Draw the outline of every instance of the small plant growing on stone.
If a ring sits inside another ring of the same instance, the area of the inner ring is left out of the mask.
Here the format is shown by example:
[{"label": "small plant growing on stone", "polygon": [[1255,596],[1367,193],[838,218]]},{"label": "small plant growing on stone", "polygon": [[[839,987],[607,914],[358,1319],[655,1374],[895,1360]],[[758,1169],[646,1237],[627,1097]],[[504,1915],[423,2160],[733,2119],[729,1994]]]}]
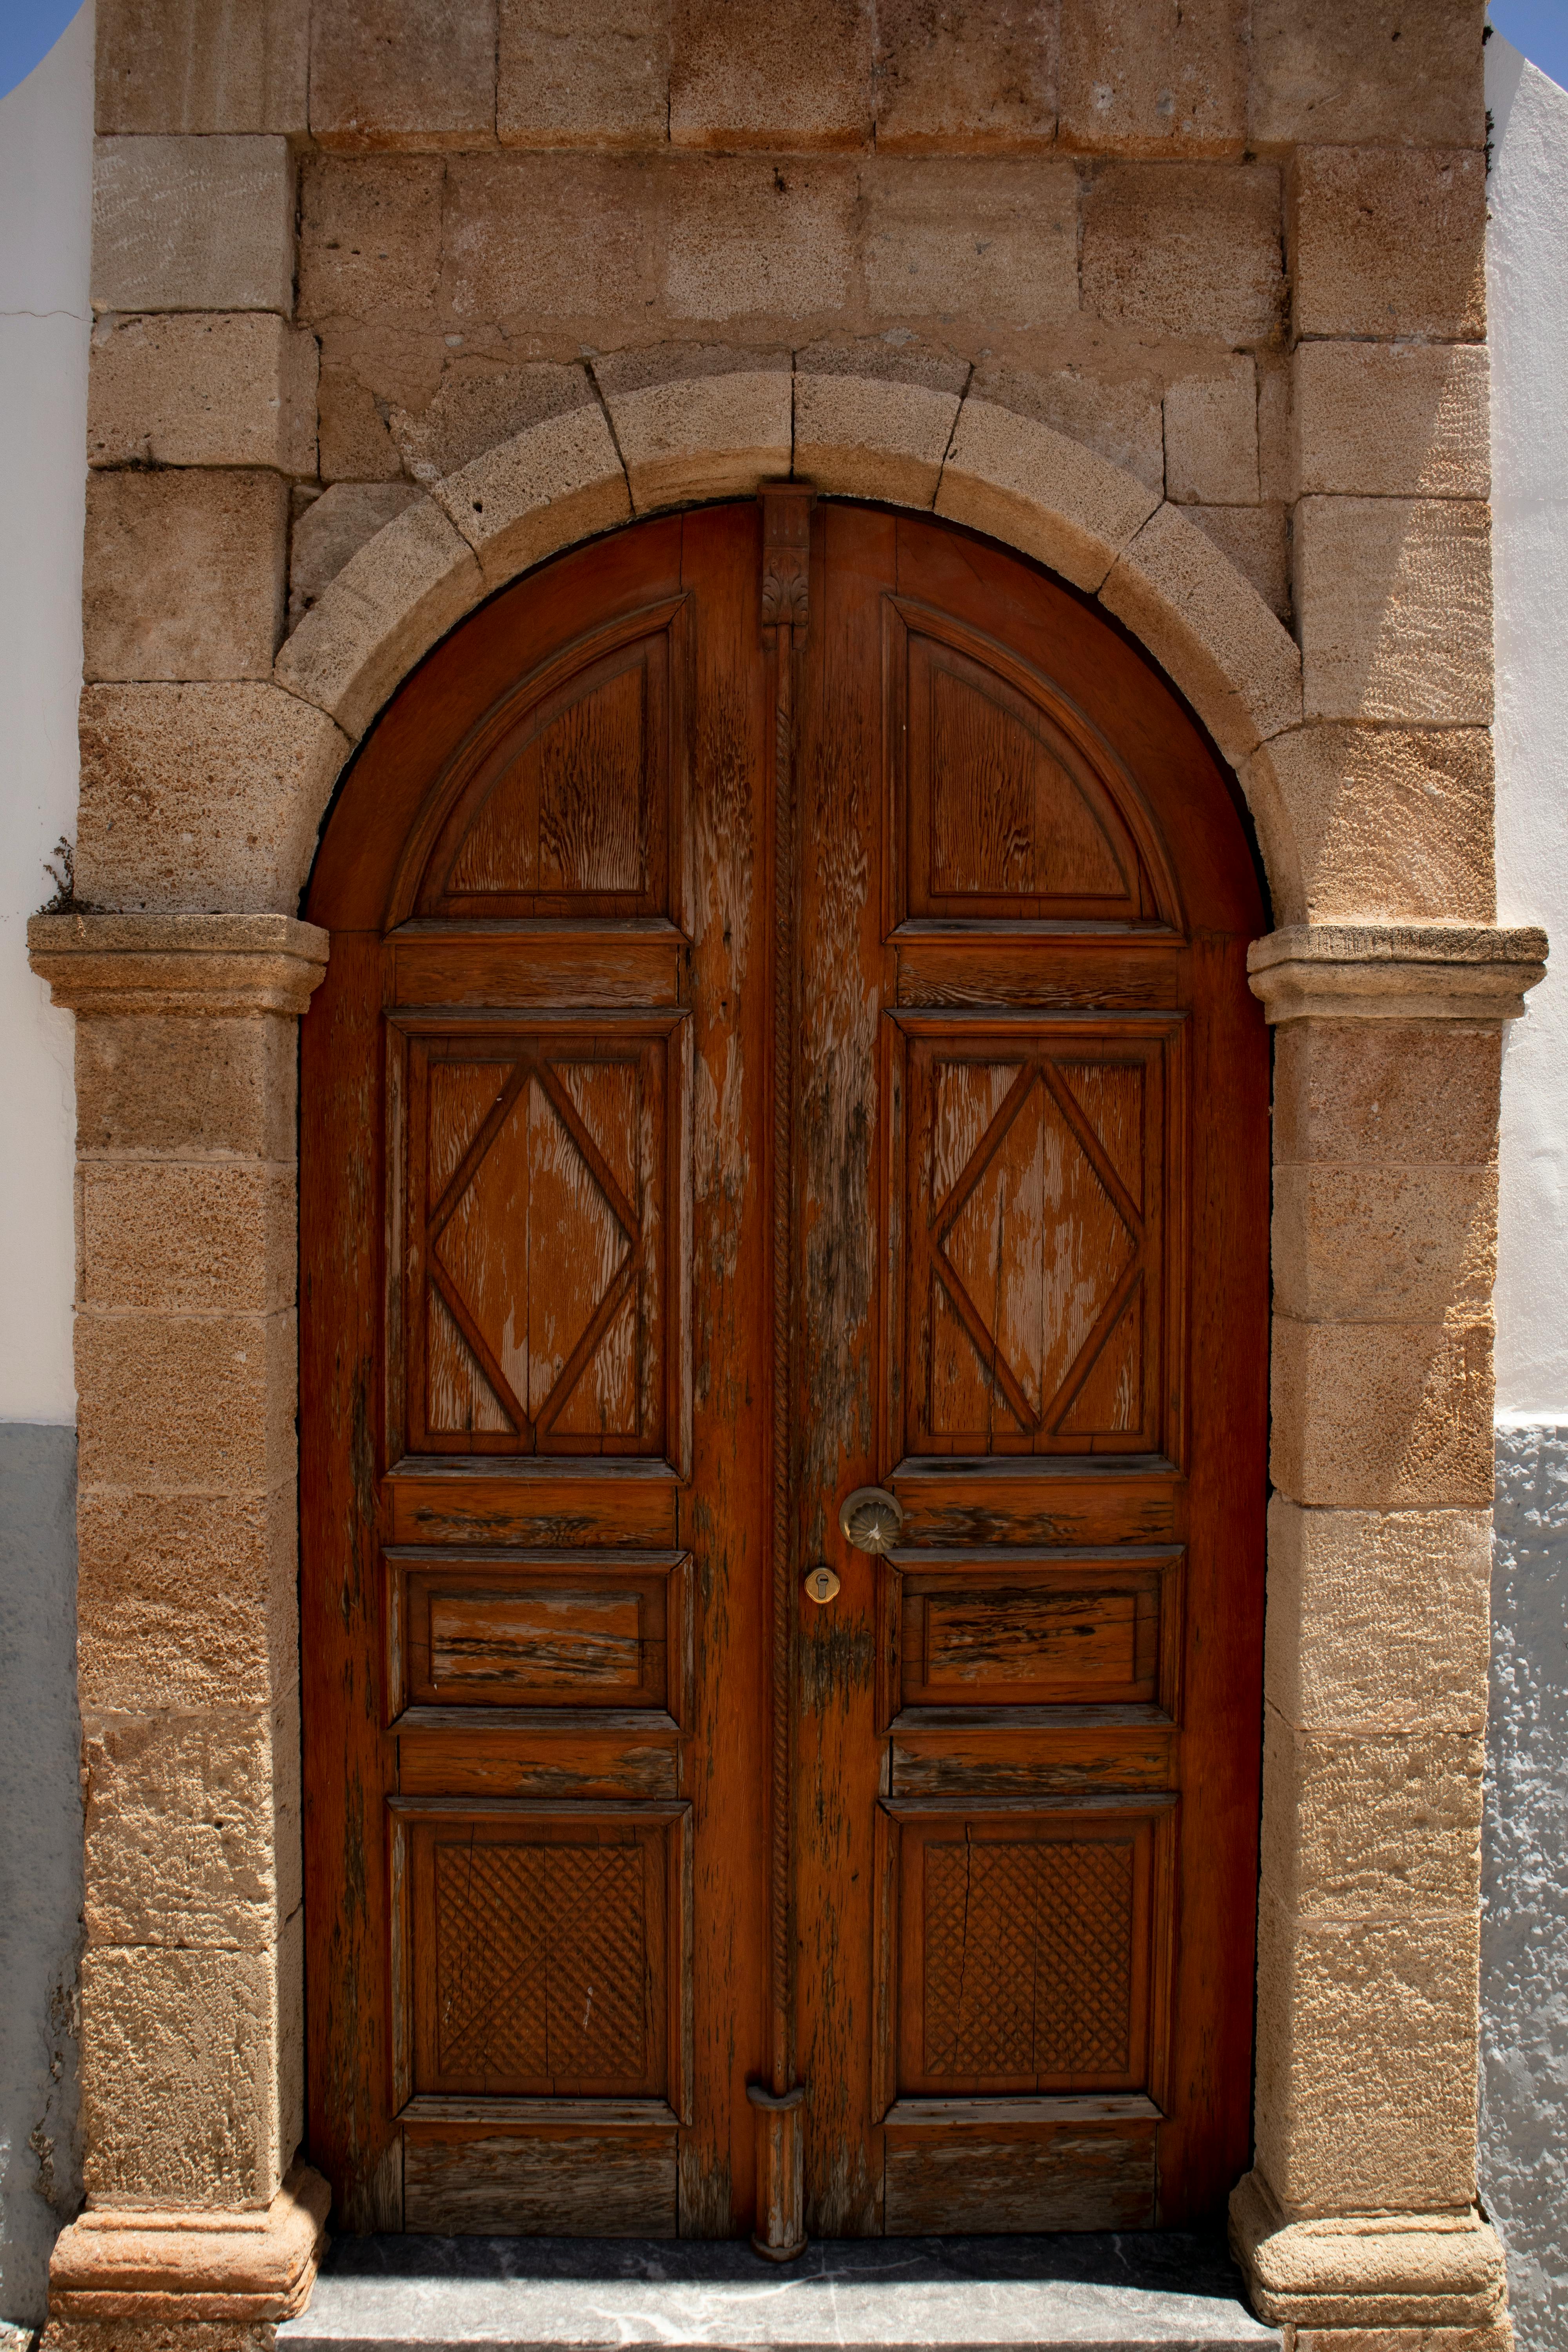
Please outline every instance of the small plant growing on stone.
[{"label": "small plant growing on stone", "polygon": [[77,898],[75,884],[74,844],[63,834],[56,843],[52,857],[43,861],[44,871],[56,884],[54,894],[38,911],[47,914],[84,911],[83,903]]}]

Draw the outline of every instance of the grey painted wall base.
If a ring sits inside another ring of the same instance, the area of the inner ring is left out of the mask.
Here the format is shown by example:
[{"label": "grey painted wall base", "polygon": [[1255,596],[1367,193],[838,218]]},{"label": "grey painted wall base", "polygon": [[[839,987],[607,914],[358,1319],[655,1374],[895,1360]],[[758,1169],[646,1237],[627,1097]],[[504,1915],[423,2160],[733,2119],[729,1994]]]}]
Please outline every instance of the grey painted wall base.
[{"label": "grey painted wall base", "polygon": [[1492,1598],[1492,1650],[1483,1862],[1480,2179],[1483,2201],[1506,2246],[1516,2336],[1521,2352],[1563,2352],[1568,2339],[1568,1427],[1499,1428]]},{"label": "grey painted wall base", "polygon": [[82,1906],[82,1823],[76,1679],[76,1438],[70,1428],[0,1423],[0,2320],[37,2326],[45,2315],[48,2256],[56,2236],[81,2202],[78,2111],[78,1976]]}]

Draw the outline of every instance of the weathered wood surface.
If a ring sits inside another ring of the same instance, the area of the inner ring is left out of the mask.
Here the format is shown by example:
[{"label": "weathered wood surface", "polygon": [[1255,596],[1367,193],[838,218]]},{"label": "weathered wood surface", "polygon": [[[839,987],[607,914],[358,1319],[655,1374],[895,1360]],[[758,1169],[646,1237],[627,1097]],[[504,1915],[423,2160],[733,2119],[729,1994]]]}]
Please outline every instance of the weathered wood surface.
[{"label": "weathered wood surface", "polygon": [[1146,2123],[1112,2125],[1077,2124],[947,2134],[888,2132],[886,2158],[886,2231],[895,2237],[974,2231],[984,2234],[1148,2229],[1157,2218],[1156,2126]]},{"label": "weathered wood surface", "polygon": [[584,2126],[508,2134],[410,2127],[405,2159],[406,2230],[426,2234],[500,2234],[610,2237],[675,2236],[677,2230],[676,2130],[603,2132]]},{"label": "weathered wood surface", "polygon": [[[641,524],[498,596],[432,655],[367,739],[323,842],[308,911],[335,935],[329,977],[303,1026],[301,1443],[311,2144],[348,2225],[744,2233],[758,2221],[754,2084],[778,2073],[770,1991],[794,1974],[793,2057],[807,2223],[816,2232],[1179,2224],[1213,2211],[1247,2159],[1258,1748],[1267,1307],[1267,1045],[1243,966],[1265,916],[1230,789],[1184,710],[1136,653],[1075,596],[1003,553],[922,519],[819,503],[783,738],[754,504]],[[783,1974],[768,1932],[771,1693],[785,1695],[794,1929]],[[542,1939],[556,1988],[620,1968],[607,2018],[531,2009],[500,1969]],[[873,1482],[898,1493],[903,1541],[880,1565],[842,1542],[839,1501]],[[775,1345],[787,1370],[782,1488],[773,1450]],[[842,1585],[819,1609],[799,1580],[820,1559]],[[1123,2107],[1086,2115],[1083,2091],[1113,2084]]]}]

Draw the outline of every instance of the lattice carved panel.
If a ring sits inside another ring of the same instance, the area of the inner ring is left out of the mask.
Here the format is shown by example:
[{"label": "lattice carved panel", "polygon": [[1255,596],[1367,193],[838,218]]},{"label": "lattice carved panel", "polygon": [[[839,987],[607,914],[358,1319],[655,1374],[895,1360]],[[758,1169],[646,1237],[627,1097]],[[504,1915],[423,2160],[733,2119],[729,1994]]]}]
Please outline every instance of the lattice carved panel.
[{"label": "lattice carved panel", "polygon": [[1047,1843],[1026,1840],[984,1843],[959,1839],[926,1846],[923,1921],[925,1998],[923,2070],[930,2077],[1124,2074],[1129,2057],[1132,1906],[1132,1857],[1130,1841]]},{"label": "lattice carved panel", "polygon": [[1161,1372],[1173,1171],[1168,1151],[1169,1038],[1056,1033],[907,1017],[906,1292],[902,1302],[907,1423],[900,1451],[969,1454],[1153,1451],[1162,1442],[1165,1415]]},{"label": "lattice carved panel", "polygon": [[900,2094],[950,2095],[1143,2089],[1162,2062],[1165,1976],[1173,1924],[1168,1799],[1110,1807],[1049,1809],[1007,1801],[952,1813],[933,1801],[893,1801],[885,1807],[896,1852],[886,1884],[899,1915],[896,1933],[886,1939],[897,1977],[883,2003]]},{"label": "lattice carved panel", "polygon": [[395,1800],[394,1836],[402,1890],[398,1965],[406,2006],[397,2024],[408,2095],[665,2097],[679,2108],[685,2067],[682,2024],[688,1817],[683,1805],[572,1806],[492,1802],[470,1811],[437,1800]]},{"label": "lattice carved panel", "polygon": [[639,1848],[552,1845],[479,1846],[453,1843],[437,1845],[435,1854],[437,2070],[441,2078],[540,2079],[557,2088],[588,2079],[645,2077],[649,2035],[646,1939],[645,1856]]}]

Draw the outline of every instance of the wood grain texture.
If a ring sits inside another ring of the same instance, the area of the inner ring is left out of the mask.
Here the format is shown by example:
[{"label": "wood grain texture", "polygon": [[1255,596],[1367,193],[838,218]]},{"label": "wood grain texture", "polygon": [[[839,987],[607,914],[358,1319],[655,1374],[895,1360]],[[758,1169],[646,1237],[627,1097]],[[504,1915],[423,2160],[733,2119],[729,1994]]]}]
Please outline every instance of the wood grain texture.
[{"label": "wood grain texture", "polygon": [[826,506],[814,517],[814,596],[800,711],[800,1036],[796,1303],[799,1329],[794,1523],[801,1568],[825,1559],[843,1579],[839,1595],[825,1609],[794,1595],[801,1643],[796,1819],[800,2075],[809,2087],[805,2157],[806,2226],[815,2235],[858,2235],[880,2231],[881,2168],[872,2119],[870,1937],[875,1803],[886,1750],[876,1722],[877,1606],[874,1561],[845,1546],[837,1523],[842,1496],[878,1476],[876,1403],[882,1209],[876,1175],[880,1140],[878,1028],[889,969],[879,906],[881,583],[894,561],[897,527],[891,519]]},{"label": "wood grain texture", "polygon": [[1095,2230],[1139,2230],[1152,2227],[1157,2210],[1156,2126],[1145,2124],[1064,2123],[1056,2126],[974,2129],[966,2132],[888,2131],[886,2163],[886,2230],[891,2237],[971,2231],[995,2234]]},{"label": "wood grain texture", "polygon": [[402,1547],[385,1554],[390,1699],[395,1719],[410,1706],[679,1707],[688,1610],[684,1554],[621,1555],[609,1560],[592,1552],[450,1554],[427,1548]]},{"label": "wood grain texture", "polygon": [[770,1198],[771,848],[774,794],[773,708],[760,620],[761,519],[753,502],[689,520],[681,572],[693,611],[690,878],[693,1146],[690,1223],[693,1288],[692,1474],[681,1525],[692,1554],[694,1653],[684,1787],[693,1804],[693,2125],[679,2138],[680,2231],[701,2238],[746,2234],[756,2223],[755,2126],[745,2087],[767,2067],[766,1843],[768,1570],[771,1442]]},{"label": "wood grain texture", "polygon": [[405,924],[395,936],[394,990],[399,1004],[570,1009],[590,1007],[673,1005],[682,1001],[688,948],[680,934],[661,919],[603,920],[574,925],[542,919],[462,924],[434,919]]},{"label": "wood grain texture", "polygon": [[443,768],[409,838],[394,890],[395,910],[446,917],[629,916],[676,912],[685,821],[687,606],[678,598],[584,633],[501,697]]},{"label": "wood grain texture", "polygon": [[414,2232],[446,2235],[492,2234],[610,2237],[673,2237],[677,2227],[676,2132],[666,2130],[597,2132],[591,2127],[507,2133],[408,2129],[405,2160],[406,2230]]},{"label": "wood grain texture", "polygon": [[[755,502],[642,523],[506,590],[435,650],[368,735],[326,832],[306,910],[334,934],[329,975],[302,1026],[301,1505],[310,2150],[332,2180],[340,2226],[741,2236],[801,2195],[814,2232],[1142,2227],[1212,2216],[1247,2160],[1258,1805],[1268,1271],[1268,1049],[1244,955],[1266,921],[1235,788],[1169,688],[1094,609],[1011,555],[922,518],[821,501],[769,570]],[[842,1542],[843,1495],[877,1482],[899,1495],[904,1539],[879,1564]],[[805,2085],[758,2176],[756,2084]],[[826,1608],[802,1591],[817,1560],[842,1580]]]},{"label": "wood grain texture", "polygon": [[385,1953],[390,1909],[384,1804],[395,1781],[395,1752],[378,1727],[386,1719],[379,1549],[386,1529],[384,1496],[378,1485],[381,1386],[378,1294],[383,1262],[383,1126],[380,1099],[382,971],[378,940],[335,934],[323,1013],[302,1031],[300,1105],[300,1312],[301,1674],[306,1885],[317,1894],[307,1905],[307,2051],[312,2150],[332,2185],[340,2226],[360,2231],[402,2227],[402,2147],[386,2103],[390,2022]]}]

